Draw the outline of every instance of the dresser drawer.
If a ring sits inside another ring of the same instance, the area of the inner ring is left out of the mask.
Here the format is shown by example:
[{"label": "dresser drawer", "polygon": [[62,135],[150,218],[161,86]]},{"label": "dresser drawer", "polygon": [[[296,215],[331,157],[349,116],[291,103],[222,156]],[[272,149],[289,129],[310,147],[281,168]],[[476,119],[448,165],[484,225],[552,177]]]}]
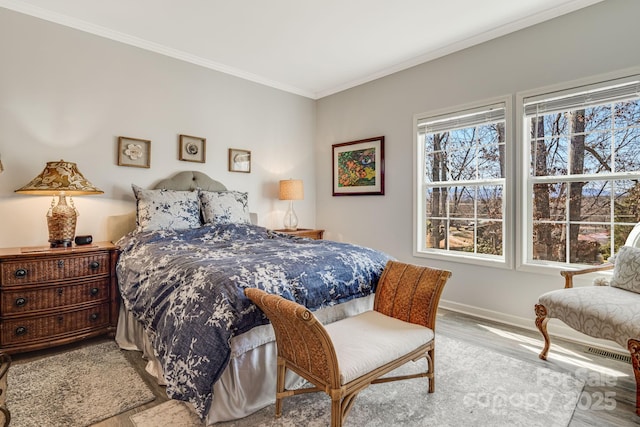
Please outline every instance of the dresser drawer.
[{"label": "dresser drawer", "polygon": [[109,257],[109,253],[105,252],[91,254],[68,256],[63,255],[59,256],[40,259],[34,258],[3,262],[0,266],[1,272],[0,280],[3,286],[36,283],[42,283],[73,278],[78,278],[97,275],[108,275],[110,271]]},{"label": "dresser drawer", "polygon": [[25,314],[33,311],[44,310],[80,304],[90,302],[109,301],[109,277],[91,281],[72,284],[54,285],[43,287],[14,290],[7,290],[2,292],[1,301],[1,309],[0,313],[3,317],[18,314]]},{"label": "dresser drawer", "polygon": [[94,329],[106,328],[109,323],[109,304],[105,303],[91,308],[76,311],[59,313],[46,316],[11,320],[4,320],[2,323],[2,342],[3,346],[9,346],[43,338],[53,339],[57,336],[64,335],[73,335],[74,332],[79,332]]}]

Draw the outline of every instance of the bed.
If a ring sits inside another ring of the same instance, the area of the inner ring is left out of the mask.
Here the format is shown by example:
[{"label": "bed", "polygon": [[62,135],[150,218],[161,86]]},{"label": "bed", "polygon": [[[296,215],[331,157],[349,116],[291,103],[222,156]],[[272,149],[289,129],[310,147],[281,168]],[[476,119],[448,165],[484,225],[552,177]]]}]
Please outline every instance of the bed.
[{"label": "bed", "polygon": [[[249,213],[246,193],[227,190],[225,186],[199,172],[182,172],[148,190],[133,186],[137,201],[136,226],[116,242],[122,251],[116,268],[122,301],[116,339],[121,348],[141,350],[148,360],[147,371],[165,385],[169,398],[186,401],[207,424],[242,418],[274,402],[276,353],[273,332],[264,315],[244,295],[244,288],[254,286],[310,307],[325,324],[371,309],[375,286],[390,255],[372,249],[344,243],[295,237],[258,226],[255,215]],[[288,387],[302,387],[303,381],[294,375],[287,378]]]}]

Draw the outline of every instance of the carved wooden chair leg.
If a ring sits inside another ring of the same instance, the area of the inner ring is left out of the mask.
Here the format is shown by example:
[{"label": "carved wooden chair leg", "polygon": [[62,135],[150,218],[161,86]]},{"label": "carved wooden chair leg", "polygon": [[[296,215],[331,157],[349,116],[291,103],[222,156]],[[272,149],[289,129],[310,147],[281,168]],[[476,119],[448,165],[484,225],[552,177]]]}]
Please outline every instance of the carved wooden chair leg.
[{"label": "carved wooden chair leg", "polygon": [[628,347],[631,356],[633,369],[635,377],[636,383],[636,416],[640,418],[640,340],[630,339],[628,341]]},{"label": "carved wooden chair leg", "polygon": [[0,410],[4,419],[3,424],[4,427],[8,426],[11,420],[11,415],[6,405],[8,382],[8,370],[11,364],[11,358],[8,354],[4,353],[0,353]]},{"label": "carved wooden chair leg", "polygon": [[546,360],[547,356],[550,346],[550,341],[549,336],[547,330],[547,324],[549,319],[547,317],[547,308],[540,304],[536,304],[535,307],[536,319],[535,323],[538,329],[544,337],[545,343],[544,347],[539,356],[540,359]]},{"label": "carved wooden chair leg", "polygon": [[9,410],[4,406],[2,406],[1,408],[0,406],[0,411],[1,411],[4,417],[4,420],[3,427],[8,427],[11,420],[11,415]]}]

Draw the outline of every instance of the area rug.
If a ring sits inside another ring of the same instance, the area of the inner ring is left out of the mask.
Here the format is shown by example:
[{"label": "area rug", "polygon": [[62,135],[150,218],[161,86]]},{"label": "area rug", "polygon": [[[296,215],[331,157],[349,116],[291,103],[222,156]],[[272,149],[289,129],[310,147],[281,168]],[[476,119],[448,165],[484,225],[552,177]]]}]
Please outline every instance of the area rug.
[{"label": "area rug", "polygon": [[[535,427],[568,426],[585,383],[569,375],[560,373],[446,337],[439,334],[436,339],[436,370],[435,393],[429,394],[426,378],[371,385],[359,394],[345,422],[346,426],[369,426],[373,427],[404,426],[518,426]],[[297,395],[284,400],[282,419],[274,419],[274,404],[240,420],[215,424],[220,427],[261,426],[330,426],[330,400],[325,393]],[[171,420],[171,427],[200,427],[204,425],[193,417],[185,404],[170,401],[129,417],[137,427],[156,427],[158,420]],[[411,372],[426,365],[424,361],[406,365],[395,372]]]},{"label": "area rug", "polygon": [[7,404],[12,416],[11,427],[55,426],[60,427],[87,426],[141,405],[154,399],[154,395],[127,360],[114,341],[107,341],[26,363],[15,363],[9,368],[8,381]]}]

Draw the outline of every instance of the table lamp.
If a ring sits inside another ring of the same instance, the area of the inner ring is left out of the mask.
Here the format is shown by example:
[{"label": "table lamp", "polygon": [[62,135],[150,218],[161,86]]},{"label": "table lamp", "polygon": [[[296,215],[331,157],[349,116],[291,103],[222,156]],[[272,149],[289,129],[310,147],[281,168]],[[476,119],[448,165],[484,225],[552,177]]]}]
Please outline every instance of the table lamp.
[{"label": "table lamp", "polygon": [[297,230],[298,219],[293,209],[293,200],[301,200],[304,198],[303,181],[299,180],[290,179],[288,180],[281,180],[279,183],[279,200],[289,200],[289,206],[284,218],[284,226],[286,230],[294,231]]},{"label": "table lamp", "polygon": [[[53,196],[50,209],[47,214],[47,220],[50,246],[54,248],[59,247],[71,247],[74,237],[78,212],[74,205],[71,196],[81,195],[102,194],[103,192],[88,181],[79,171],[75,163],[61,161],[48,162],[42,172],[26,185],[15,191],[16,193],[34,195],[49,195]],[[66,196],[69,196],[69,204],[67,204]],[[59,197],[56,205],[56,196]]]}]

